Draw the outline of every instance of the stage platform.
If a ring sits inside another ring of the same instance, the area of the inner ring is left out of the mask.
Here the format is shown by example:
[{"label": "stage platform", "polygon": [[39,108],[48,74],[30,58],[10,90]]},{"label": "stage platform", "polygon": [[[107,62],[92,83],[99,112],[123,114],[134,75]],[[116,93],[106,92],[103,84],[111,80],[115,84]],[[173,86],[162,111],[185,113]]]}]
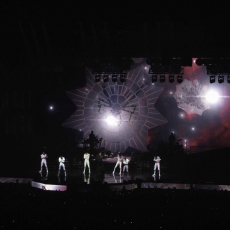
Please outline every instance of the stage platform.
[{"label": "stage platform", "polygon": [[[227,183],[219,184],[212,181],[201,182],[197,181],[182,181],[182,176],[181,178],[175,175],[174,180],[170,177],[164,173],[160,176],[154,177],[153,178],[151,172],[135,172],[125,173],[121,175],[117,172],[113,175],[111,172],[107,172],[100,174],[93,172],[90,175],[87,171],[84,175],[81,171],[72,172],[68,172],[66,178],[62,172],[59,177],[55,172],[49,172],[48,175],[45,173],[41,174],[37,172],[32,172],[28,172],[28,177],[0,177],[0,183],[5,184],[9,183],[18,184],[28,184],[35,188],[44,190],[63,191],[74,189],[78,191],[92,191],[101,187],[105,186],[111,191],[130,190],[138,188],[142,188],[145,189],[149,188],[170,189],[191,189],[222,190],[230,191],[230,185]],[[30,177],[29,178],[29,173],[34,176]]]},{"label": "stage platform", "polygon": [[[117,167],[115,174],[112,173],[117,159],[114,157],[110,157],[103,159],[103,168],[98,173],[97,162],[92,160],[91,163],[91,173],[89,174],[87,169],[85,174],[83,174],[83,160],[66,162],[66,168],[67,176],[65,177],[62,170],[58,178],[58,164],[50,160],[49,165],[49,172],[46,176],[45,168],[42,175],[39,172],[39,162],[35,162],[30,164],[9,164],[8,166],[4,165],[0,170],[0,183],[11,183],[28,184],[34,187],[45,190],[57,190],[64,191],[79,188],[84,188],[85,191],[89,191],[93,187],[105,185],[109,186],[113,190],[141,188],[153,188],[155,187],[164,189],[167,188],[188,189],[193,185],[193,188],[212,189],[222,190],[224,189],[229,191],[230,182],[229,177],[230,173],[228,165],[219,169],[215,169],[211,164],[209,167],[203,165],[199,167],[193,157],[187,156],[189,157],[171,157],[165,158],[161,166],[161,176],[153,177],[153,164],[142,162],[130,161],[129,173],[125,173],[119,176],[119,170]],[[227,162],[228,156],[222,159],[226,159],[222,162]]]}]

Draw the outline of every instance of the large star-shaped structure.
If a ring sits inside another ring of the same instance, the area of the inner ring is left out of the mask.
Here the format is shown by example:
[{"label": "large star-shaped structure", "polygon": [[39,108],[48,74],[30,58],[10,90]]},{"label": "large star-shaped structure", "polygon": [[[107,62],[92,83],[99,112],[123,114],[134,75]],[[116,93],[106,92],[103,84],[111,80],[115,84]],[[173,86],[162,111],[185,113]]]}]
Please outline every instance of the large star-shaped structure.
[{"label": "large star-shaped structure", "polygon": [[123,152],[129,147],[131,147],[141,151],[146,151],[148,132],[148,130],[162,124],[166,123],[168,121],[155,109],[154,105],[163,89],[158,87],[146,85],[143,79],[144,75],[144,68],[141,64],[140,66],[128,72],[125,82],[123,84],[119,79],[115,83],[110,80],[106,82],[101,81],[96,83],[95,78],[90,69],[86,68],[86,74],[87,80],[86,87],[68,91],[67,94],[78,108],[73,115],[67,120],[63,124],[64,127],[74,128],[84,132],[84,138],[88,137],[92,130],[99,138],[103,138],[104,142],[101,145],[107,149],[114,152],[119,151]]}]

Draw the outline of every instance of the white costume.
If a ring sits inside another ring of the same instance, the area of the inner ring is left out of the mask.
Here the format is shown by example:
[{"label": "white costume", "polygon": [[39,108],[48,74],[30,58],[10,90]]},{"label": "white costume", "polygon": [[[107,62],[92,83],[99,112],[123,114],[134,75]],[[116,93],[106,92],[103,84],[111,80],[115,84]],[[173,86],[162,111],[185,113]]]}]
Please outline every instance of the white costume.
[{"label": "white costume", "polygon": [[46,155],[44,151],[41,155],[41,160],[42,158],[41,163],[41,171],[40,169],[39,173],[42,173],[42,170],[43,164],[46,168],[47,174],[48,172],[47,161],[46,158],[48,158],[47,153]]},{"label": "white costume", "polygon": [[160,162],[161,160],[159,156],[155,157],[157,158],[154,157],[153,161],[155,162],[154,167],[154,174],[151,176],[155,176],[156,170],[157,168],[159,172],[159,176],[161,176],[160,173]]},{"label": "white costume", "polygon": [[121,174],[122,164],[122,156],[119,154],[117,154],[117,161],[113,171],[113,175],[115,172],[115,170],[118,165],[119,165],[120,170],[120,174]]},{"label": "white costume", "polygon": [[126,170],[128,173],[128,167],[129,159],[125,158],[124,160],[123,158],[123,163],[124,167],[123,168],[123,172]]},{"label": "white costume", "polygon": [[89,163],[90,154],[86,152],[83,157],[84,159],[84,169],[83,173],[85,173],[86,166],[88,166],[89,172],[90,174],[90,161]]},{"label": "white costume", "polygon": [[58,176],[59,176],[61,168],[63,168],[65,176],[66,176],[66,171],[64,161],[65,163],[65,159],[62,155],[60,158],[59,156],[59,167]]}]

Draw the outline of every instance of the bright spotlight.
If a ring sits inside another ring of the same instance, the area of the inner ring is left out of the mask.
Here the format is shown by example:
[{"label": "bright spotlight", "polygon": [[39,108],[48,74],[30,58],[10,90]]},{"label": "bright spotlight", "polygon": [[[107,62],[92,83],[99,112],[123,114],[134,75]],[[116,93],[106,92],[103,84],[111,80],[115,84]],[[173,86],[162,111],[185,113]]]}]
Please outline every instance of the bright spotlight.
[{"label": "bright spotlight", "polygon": [[53,110],[53,106],[50,106],[49,109],[52,110]]},{"label": "bright spotlight", "polygon": [[194,132],[195,128],[194,127],[191,128]]},{"label": "bright spotlight", "polygon": [[215,103],[218,101],[219,97],[219,94],[215,91],[211,90],[205,95],[207,96],[205,96],[207,101],[210,103]]},{"label": "bright spotlight", "polygon": [[109,126],[117,126],[119,121],[118,122],[118,118],[117,120],[114,116],[109,115],[108,117],[107,115],[106,122]]}]

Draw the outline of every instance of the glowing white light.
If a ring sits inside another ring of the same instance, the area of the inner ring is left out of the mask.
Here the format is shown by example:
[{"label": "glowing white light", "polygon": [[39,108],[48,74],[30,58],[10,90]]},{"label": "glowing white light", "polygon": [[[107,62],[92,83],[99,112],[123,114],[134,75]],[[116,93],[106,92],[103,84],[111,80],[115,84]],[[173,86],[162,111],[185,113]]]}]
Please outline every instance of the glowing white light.
[{"label": "glowing white light", "polygon": [[53,106],[48,107],[51,109],[49,110],[53,110]]},{"label": "glowing white light", "polygon": [[119,121],[118,122],[118,118],[117,120],[114,116],[109,115],[108,117],[107,115],[106,122],[107,124],[111,126],[117,126]]},{"label": "glowing white light", "polygon": [[142,79],[145,80],[145,78]]},{"label": "glowing white light", "polygon": [[192,130],[195,130],[194,126],[193,128],[192,126]]},{"label": "glowing white light", "polygon": [[184,117],[184,114],[179,115],[182,117]]},{"label": "glowing white light", "polygon": [[147,69],[147,67],[144,68]]},{"label": "glowing white light", "polygon": [[172,94],[172,91],[170,91],[170,94]]},{"label": "glowing white light", "polygon": [[218,92],[211,90],[205,95],[207,96],[205,96],[207,101],[210,103],[216,103],[218,100],[220,96],[219,96]]}]

